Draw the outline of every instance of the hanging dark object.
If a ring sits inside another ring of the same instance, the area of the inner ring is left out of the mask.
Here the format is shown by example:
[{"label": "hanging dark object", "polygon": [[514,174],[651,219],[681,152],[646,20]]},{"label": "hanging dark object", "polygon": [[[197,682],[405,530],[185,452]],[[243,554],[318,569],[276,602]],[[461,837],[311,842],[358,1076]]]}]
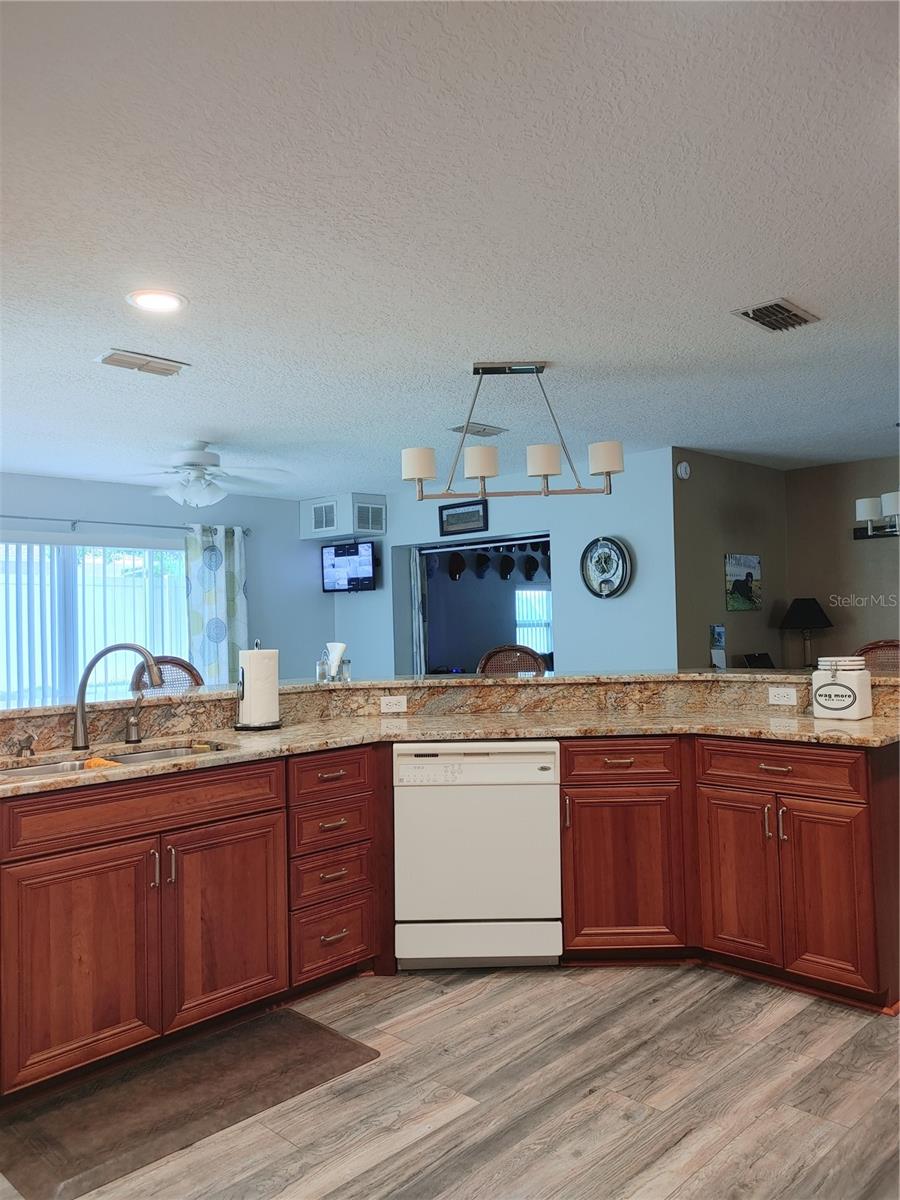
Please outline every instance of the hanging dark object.
[{"label": "hanging dark object", "polygon": [[462,554],[454,552],[449,556],[448,567],[448,573],[451,581],[458,582],[466,568],[466,561]]},{"label": "hanging dark object", "polygon": [[522,565],[522,571],[526,580],[530,582],[534,579],[540,567],[539,560],[530,554],[525,556]]}]

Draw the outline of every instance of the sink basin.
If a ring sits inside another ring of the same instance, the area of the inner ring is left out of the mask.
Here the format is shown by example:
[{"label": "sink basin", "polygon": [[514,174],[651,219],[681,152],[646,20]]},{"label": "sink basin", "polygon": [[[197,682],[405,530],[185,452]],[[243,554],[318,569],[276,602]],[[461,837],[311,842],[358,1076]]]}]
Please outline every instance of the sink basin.
[{"label": "sink basin", "polygon": [[203,743],[199,745],[183,746],[153,750],[140,751],[142,750],[119,752],[109,757],[114,761],[125,764],[160,761],[183,758],[208,753],[220,751],[228,747],[213,743]]},{"label": "sink basin", "polygon": [[38,776],[44,776],[66,774],[84,770],[85,762],[78,759],[52,763],[44,763],[37,765],[8,767],[0,769],[0,777],[19,778],[30,778]]}]

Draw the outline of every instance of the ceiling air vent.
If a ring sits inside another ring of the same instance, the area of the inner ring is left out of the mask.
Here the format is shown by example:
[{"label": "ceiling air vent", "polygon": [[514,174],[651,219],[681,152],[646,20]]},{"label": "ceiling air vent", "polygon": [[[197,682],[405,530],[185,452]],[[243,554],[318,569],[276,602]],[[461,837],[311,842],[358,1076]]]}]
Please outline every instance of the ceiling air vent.
[{"label": "ceiling air vent", "polygon": [[783,331],[801,327],[818,321],[820,318],[783,298],[780,298],[769,302],[740,310],[732,310],[732,314],[772,331]]},{"label": "ceiling air vent", "polygon": [[[505,428],[478,422],[470,422],[468,429],[468,433],[472,436],[486,438],[496,436],[509,430]],[[450,428],[453,433],[462,434],[465,430],[465,424]]]},{"label": "ceiling air vent", "polygon": [[138,352],[134,352],[113,348],[107,353],[94,360],[105,365],[120,367],[162,376],[171,376],[179,374],[182,368],[191,364]]}]

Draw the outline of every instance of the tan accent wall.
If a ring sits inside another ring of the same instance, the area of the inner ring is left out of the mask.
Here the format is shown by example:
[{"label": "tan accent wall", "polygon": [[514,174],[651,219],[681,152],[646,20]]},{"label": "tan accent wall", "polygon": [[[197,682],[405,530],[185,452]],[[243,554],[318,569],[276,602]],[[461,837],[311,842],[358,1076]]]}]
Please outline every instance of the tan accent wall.
[{"label": "tan accent wall", "polygon": [[[787,531],[787,579],[790,596],[815,596],[835,626],[814,636],[813,652],[851,653],[869,641],[897,638],[900,619],[898,575],[900,571],[900,538],[854,541],[855,499],[897,490],[900,465],[896,457],[884,458],[794,470],[786,473]],[[802,657],[796,639],[786,642],[787,666],[799,665]]]},{"label": "tan accent wall", "polygon": [[[673,448],[673,471],[678,662],[680,670],[709,665],[709,625],[725,624],[727,664],[743,666],[743,654],[768,651],[777,667],[781,665],[782,651],[778,624],[786,606],[785,472],[695,451]],[[762,609],[758,612],[727,612],[724,559],[727,553],[758,554],[762,560]],[[684,481],[674,478],[674,465],[683,460],[691,464],[691,479]]]}]

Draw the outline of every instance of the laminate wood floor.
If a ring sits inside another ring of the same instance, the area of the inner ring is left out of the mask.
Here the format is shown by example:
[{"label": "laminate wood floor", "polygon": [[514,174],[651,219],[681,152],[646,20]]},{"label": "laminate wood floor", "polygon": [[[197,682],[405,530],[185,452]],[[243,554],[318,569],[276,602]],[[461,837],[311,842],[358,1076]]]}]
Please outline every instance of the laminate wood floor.
[{"label": "laminate wood floor", "polygon": [[[713,970],[678,966],[409,973],[390,978],[361,977],[298,1002],[298,1011],[380,1050],[380,1058],[89,1194],[94,1200],[494,1200],[898,1200],[898,1022]],[[18,1193],[0,1181],[0,1200],[16,1200]]]}]

